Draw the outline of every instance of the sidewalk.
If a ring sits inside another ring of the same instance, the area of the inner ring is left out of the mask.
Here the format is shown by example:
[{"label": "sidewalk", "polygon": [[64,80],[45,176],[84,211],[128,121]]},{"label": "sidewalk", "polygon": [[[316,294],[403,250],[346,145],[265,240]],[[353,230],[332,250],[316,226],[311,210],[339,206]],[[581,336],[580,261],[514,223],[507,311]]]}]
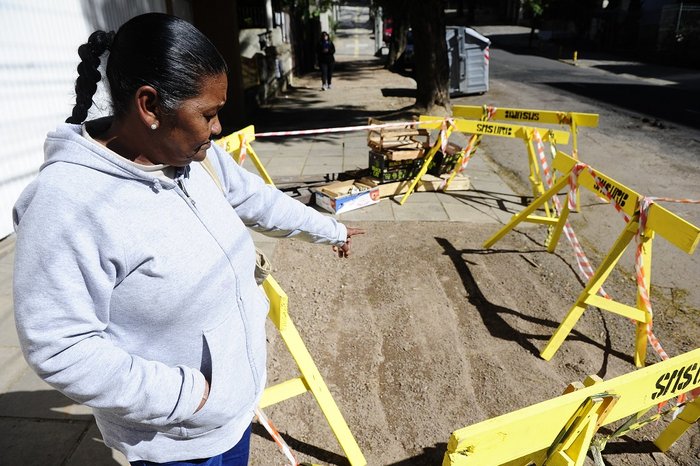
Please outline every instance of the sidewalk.
[{"label": "sidewalk", "polygon": [[[41,381],[27,366],[20,351],[14,325],[11,291],[14,235],[0,241],[0,365],[4,368],[0,374],[0,464],[64,465],[68,466],[128,464],[121,454],[112,451],[103,444],[89,409],[74,403]],[[320,78],[314,75],[297,79],[289,93],[258,113],[255,119],[256,131],[320,128],[367,124],[367,117],[395,120],[407,118],[406,110],[413,102],[414,81],[386,71],[373,55],[373,43],[367,10],[357,7],[343,7],[341,18],[341,27],[335,43],[338,61],[332,90],[321,92]],[[356,221],[443,221],[502,224],[520,207],[521,197],[513,193],[482,157],[477,156],[469,165],[468,172],[472,186],[470,191],[445,193],[414,193],[403,206],[387,198],[378,204],[340,215],[338,219],[352,223]],[[365,131],[346,133],[330,133],[311,137],[268,138],[256,140],[252,145],[275,182],[288,187],[334,179],[338,173],[367,167],[368,159]],[[255,234],[256,243],[274,257],[275,241]],[[464,136],[456,134],[450,139],[462,146],[467,142]],[[254,171],[249,160],[244,166]]]}]

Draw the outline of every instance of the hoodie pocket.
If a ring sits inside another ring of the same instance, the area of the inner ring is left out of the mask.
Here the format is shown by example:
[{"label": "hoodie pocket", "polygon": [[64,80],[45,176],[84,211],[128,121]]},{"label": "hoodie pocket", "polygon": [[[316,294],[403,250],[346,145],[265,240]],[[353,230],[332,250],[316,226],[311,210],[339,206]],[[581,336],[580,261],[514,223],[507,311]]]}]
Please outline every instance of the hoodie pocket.
[{"label": "hoodie pocket", "polygon": [[203,408],[194,414],[182,424],[184,436],[189,438],[198,436],[223,426],[235,419],[252,411],[256,393],[256,382],[250,360],[245,328],[241,319],[236,312],[229,314],[228,318],[214,329],[203,332],[206,345],[205,350],[209,351],[211,363],[211,376],[209,396]]}]

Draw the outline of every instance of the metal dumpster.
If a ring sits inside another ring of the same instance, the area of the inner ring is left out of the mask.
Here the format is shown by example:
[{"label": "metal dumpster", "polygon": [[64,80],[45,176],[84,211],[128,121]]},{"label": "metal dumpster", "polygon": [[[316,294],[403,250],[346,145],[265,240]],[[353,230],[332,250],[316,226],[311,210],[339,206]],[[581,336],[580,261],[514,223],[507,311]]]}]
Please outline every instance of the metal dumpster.
[{"label": "metal dumpster", "polygon": [[450,95],[463,94],[482,94],[488,91],[489,52],[490,40],[473,29],[459,26],[446,26],[446,35],[448,54],[448,60],[450,72],[449,87]]}]

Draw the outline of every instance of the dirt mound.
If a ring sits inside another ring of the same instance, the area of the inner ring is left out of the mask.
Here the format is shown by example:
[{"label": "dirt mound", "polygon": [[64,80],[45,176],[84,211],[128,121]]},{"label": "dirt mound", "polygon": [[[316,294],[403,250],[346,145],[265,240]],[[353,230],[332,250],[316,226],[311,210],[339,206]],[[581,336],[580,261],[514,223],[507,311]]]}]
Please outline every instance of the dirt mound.
[{"label": "dirt mound", "polygon": [[[491,250],[483,250],[480,245],[497,227],[435,222],[421,223],[366,223],[367,234],[356,241],[354,257],[346,261],[334,260],[329,249],[292,240],[278,243],[273,273],[290,298],[290,313],[370,465],[440,465],[451,431],[560,395],[566,385],[594,373],[606,379],[633,371],[633,326],[626,318],[589,308],[550,363],[539,358],[539,353],[583,287],[574,270],[569,246],[562,242],[556,254],[548,254],[542,244],[545,228],[529,226],[508,235]],[[346,464],[343,454],[310,393],[266,409],[302,462]],[[604,455],[607,465],[697,465],[700,461],[700,433],[693,427],[666,455],[659,454],[651,442],[668,423],[662,420],[607,446]],[[690,310],[682,316],[686,324],[680,334],[673,319],[662,313],[656,318],[654,327],[672,356],[693,349],[698,340],[700,315]],[[269,323],[269,385],[296,375],[295,367],[274,327]],[[251,465],[281,464],[284,459],[256,424]],[[606,285],[619,301],[633,302],[635,284],[626,275],[615,272]],[[652,351],[647,362],[656,362]]]}]

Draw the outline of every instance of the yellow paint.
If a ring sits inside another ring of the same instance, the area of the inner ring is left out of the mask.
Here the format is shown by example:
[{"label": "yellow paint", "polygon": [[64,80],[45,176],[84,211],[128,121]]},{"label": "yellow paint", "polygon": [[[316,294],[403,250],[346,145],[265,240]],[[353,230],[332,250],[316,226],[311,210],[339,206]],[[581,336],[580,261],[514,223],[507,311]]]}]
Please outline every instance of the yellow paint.
[{"label": "yellow paint", "polygon": [[[631,219],[613,245],[541,353],[543,359],[550,360],[571,331],[588,306],[593,306],[616,313],[636,321],[635,346],[635,364],[639,367],[643,366],[646,356],[646,324],[652,321],[652,316],[647,314],[638,295],[635,307],[600,297],[597,293],[637,234],[639,228],[637,208],[641,195],[606,175],[594,169],[593,174],[585,169],[578,174],[577,181],[579,187],[587,189],[603,199],[608,199],[599,189],[596,181],[605,185],[609,192],[614,192],[621,208]],[[650,288],[652,240],[656,234],[663,237],[676,247],[689,254],[693,253],[700,239],[700,229],[677,216],[658,204],[652,204],[649,209],[646,232],[643,238],[642,256],[648,291]],[[519,224],[524,221],[539,223],[545,223],[540,220],[531,218],[532,214],[561,191],[568,185],[569,176],[577,161],[563,152],[558,152],[552,165],[554,170],[562,174],[558,181],[548,190],[522,211],[484,243],[484,248],[489,248]],[[568,207],[565,206],[553,231],[548,250],[553,252],[568,214]]]},{"label": "yellow paint", "polygon": [[[543,124],[568,125],[572,140],[572,153],[574,158],[578,159],[578,127],[597,127],[599,123],[599,115],[588,113],[516,108],[497,108],[491,119],[493,121],[512,121],[536,125]],[[486,106],[453,106],[453,116],[470,119],[479,119],[483,114]],[[578,194],[575,203],[577,212],[580,206],[580,200]],[[557,138],[557,142],[564,144],[568,143]]]},{"label": "yellow paint", "polygon": [[[402,197],[399,203],[403,205],[411,194],[422,177],[426,174],[430,164],[437,152],[441,147],[441,139],[439,136],[436,141],[426,155],[425,155],[423,163],[420,170],[410,183],[406,192]],[[444,131],[444,138],[447,140],[454,129],[452,125],[447,125],[447,127]],[[441,128],[440,124],[437,128]]]},{"label": "yellow paint", "polygon": [[351,466],[363,466],[367,464],[361,451],[321,375],[290,317],[288,309],[288,297],[271,275],[262,284],[270,302],[270,308],[269,317],[278,329],[282,338],[298,367],[301,376],[286,381],[271,387],[266,388],[260,403],[261,408],[310,392],[314,397],[345,454]]},{"label": "yellow paint", "polygon": [[[443,462],[444,466],[464,466],[527,465],[531,461],[538,466],[557,464],[582,464],[592,436],[599,427],[647,410],[659,403],[671,399],[700,386],[700,377],[695,376],[700,369],[700,348],[690,352],[610,380],[598,383],[540,403],[454,431],[449,440],[446,454]],[[660,442],[665,446],[675,440],[684,426],[668,433]],[[687,371],[692,376],[689,384],[679,375],[672,376],[680,380],[679,384],[670,378],[674,372],[683,374]],[[697,421],[698,412],[690,412],[684,422],[692,423]],[[668,391],[662,393],[669,384]]]},{"label": "yellow paint", "polygon": [[[543,142],[556,143],[560,142],[564,144],[568,143],[570,134],[566,131],[555,130],[518,125],[488,122],[484,120],[483,109],[479,107],[474,107],[479,109],[482,120],[474,121],[461,118],[452,118],[450,127],[462,133],[474,135],[480,138],[485,135],[521,139],[525,143],[528,156],[528,164],[530,173],[529,178],[534,198],[542,195],[545,191],[535,150],[532,142],[534,130],[537,130],[541,135]],[[437,116],[421,115],[419,119],[421,128],[430,129],[439,129],[445,119]],[[463,159],[468,155],[463,153],[447,181],[452,179],[459,170]],[[553,210],[547,201],[543,205],[545,212],[545,217],[554,219]],[[429,163],[426,156],[424,167]],[[406,196],[403,197],[401,204],[405,201]],[[472,152],[476,149],[476,141]]]},{"label": "yellow paint", "polygon": [[675,420],[673,420],[654,442],[659,449],[664,452],[668,451],[683,433],[700,420],[700,396],[693,401],[687,404]]},{"label": "yellow paint", "polygon": [[[540,124],[570,124],[565,122],[567,118],[571,121],[576,122],[577,126],[593,127],[597,127],[599,122],[599,115],[588,113],[555,111],[515,108],[505,108],[497,107],[495,113],[492,118],[493,121],[498,121],[507,120],[511,121],[524,122],[535,125]],[[477,119],[481,117],[483,113],[483,106],[461,106],[457,105],[452,108],[454,117],[470,119]]]},{"label": "yellow paint", "polygon": [[214,141],[220,146],[229,153],[238,164],[240,164],[240,154],[243,143],[245,140],[245,149],[246,157],[250,158],[258,172],[266,183],[274,186],[273,181],[250,144],[255,138],[254,125],[250,125],[238,131]]}]

